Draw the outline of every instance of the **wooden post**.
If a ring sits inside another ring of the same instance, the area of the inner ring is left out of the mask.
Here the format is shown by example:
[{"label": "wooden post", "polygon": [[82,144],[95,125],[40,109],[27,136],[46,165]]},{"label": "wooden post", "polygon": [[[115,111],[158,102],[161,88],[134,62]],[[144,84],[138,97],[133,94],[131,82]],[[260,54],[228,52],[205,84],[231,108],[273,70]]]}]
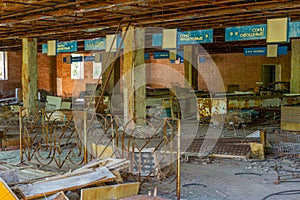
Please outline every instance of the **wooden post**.
[{"label": "wooden post", "polygon": [[[111,92],[113,90],[114,84],[114,74],[115,72],[114,67],[116,63],[114,60],[115,54],[114,52],[103,52],[102,54],[103,62],[102,71],[103,69],[102,77],[102,81],[105,82],[107,78],[108,79],[108,85],[104,88],[107,92]],[[113,67],[112,75],[113,76],[109,75],[111,67]]]},{"label": "wooden post", "polygon": [[193,46],[192,57],[192,65],[193,63],[192,70],[192,87],[194,90],[198,90],[198,46]]},{"label": "wooden post", "polygon": [[[132,78],[133,62],[133,48],[134,30],[133,26],[130,26],[127,31],[126,36],[124,39],[124,54],[123,69],[123,73],[124,77],[123,84],[124,105],[124,123],[126,123],[133,119],[134,107],[134,95]],[[123,31],[124,33],[126,30],[124,26]]]},{"label": "wooden post", "polygon": [[186,87],[192,87],[193,89],[197,89],[198,87],[198,72],[195,66],[197,66],[196,57],[197,52],[197,48],[196,46],[188,45],[189,46],[184,46],[184,74],[185,80],[190,84],[185,86]]},{"label": "wooden post", "polygon": [[113,77],[114,83],[114,91],[115,93],[119,93],[120,91],[119,92],[120,86],[120,57],[116,58],[116,59],[114,63]]},{"label": "wooden post", "polygon": [[50,64],[50,78],[51,82],[50,84],[51,90],[54,94],[55,96],[57,93],[57,69],[56,60],[56,56],[49,56]]},{"label": "wooden post", "polygon": [[299,76],[300,72],[300,39],[292,39],[291,44],[292,42],[291,48],[292,46],[291,65],[291,76],[290,89],[290,93],[300,93],[300,80]]},{"label": "wooden post", "polygon": [[[135,90],[134,101],[135,109],[134,116],[137,118],[146,118],[146,68],[144,60],[145,37],[145,29],[143,28],[136,28],[135,31],[135,41],[134,39],[135,47],[134,66],[135,66],[137,70],[135,70],[134,79]],[[137,120],[137,124],[142,125],[146,124],[144,120]]]},{"label": "wooden post", "polygon": [[22,80],[23,102],[23,106],[31,109],[36,110],[36,103],[38,88],[38,72],[37,51],[37,39],[35,38],[23,38],[22,41]]},{"label": "wooden post", "polygon": [[266,144],[266,140],[267,142],[266,137],[266,130],[261,130],[260,133],[260,142],[263,146],[265,150]]},{"label": "wooden post", "polygon": [[186,46],[184,46],[184,75],[186,83],[187,83],[189,84],[184,86],[187,87],[188,87],[192,85],[192,65],[191,61],[192,55],[192,46],[190,45]]}]

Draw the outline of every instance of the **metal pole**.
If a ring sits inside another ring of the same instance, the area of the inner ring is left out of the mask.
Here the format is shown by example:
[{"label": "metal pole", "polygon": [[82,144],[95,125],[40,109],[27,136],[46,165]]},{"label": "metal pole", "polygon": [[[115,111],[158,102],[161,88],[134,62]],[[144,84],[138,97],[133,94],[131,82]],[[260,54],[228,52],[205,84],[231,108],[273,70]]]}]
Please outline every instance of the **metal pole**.
[{"label": "metal pole", "polygon": [[180,178],[180,130],[181,128],[180,123],[180,119],[178,119],[177,124],[178,129],[177,138],[177,200],[180,200],[180,184],[181,186],[180,180],[181,176]]},{"label": "metal pole", "polygon": [[84,163],[86,164],[88,163],[88,159],[87,144],[87,112],[84,111]]},{"label": "metal pole", "polygon": [[19,128],[20,134],[19,132],[20,136],[20,161],[22,164],[23,160],[23,149],[22,145],[23,147],[22,140],[22,108],[20,105],[19,112]]}]

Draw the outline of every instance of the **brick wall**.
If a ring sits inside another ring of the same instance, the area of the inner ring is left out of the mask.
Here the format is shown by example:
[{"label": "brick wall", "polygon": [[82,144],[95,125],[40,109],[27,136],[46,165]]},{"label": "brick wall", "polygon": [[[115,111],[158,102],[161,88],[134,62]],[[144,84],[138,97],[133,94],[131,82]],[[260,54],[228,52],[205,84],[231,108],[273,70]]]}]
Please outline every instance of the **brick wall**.
[{"label": "brick wall", "polygon": [[[290,62],[291,56],[290,54],[278,57],[279,58],[268,58],[264,56],[244,56],[244,54],[238,53],[232,54],[202,55],[203,59],[198,65],[199,72],[198,79],[198,89],[201,90],[208,91],[208,84],[211,90],[218,92],[217,91],[227,90],[227,85],[239,85],[241,92],[255,87],[256,83],[261,81],[261,68],[263,64],[280,64],[282,69],[281,81],[286,81],[287,83],[290,79]],[[151,70],[147,70],[147,81],[152,83],[151,87],[162,87],[157,83],[161,82],[178,83],[176,84],[183,87],[184,68],[184,64],[170,64],[169,59],[156,59],[158,60],[151,59]],[[218,81],[225,83],[220,87],[215,83]],[[217,77],[221,77],[221,79],[217,81]],[[178,74],[172,72],[174,69]]]},{"label": "brick wall", "polygon": [[51,90],[51,78],[50,61],[49,56],[46,55],[48,54],[43,54],[39,53],[38,56],[38,87],[39,89],[43,89],[50,92]]},{"label": "brick wall", "polygon": [[20,52],[8,52],[8,80],[0,80],[0,95],[7,96],[14,96],[15,94],[15,88],[21,88],[22,86],[21,80],[22,60],[22,53]]},{"label": "brick wall", "polygon": [[[242,54],[219,54],[206,57],[205,62],[199,64],[199,69],[202,74],[199,74],[198,83],[199,90],[207,90],[207,82],[214,86],[216,76],[213,74],[218,72],[212,70],[212,65],[217,66],[219,72],[223,80],[225,89],[231,84],[235,84],[239,85],[241,91],[244,91],[255,86],[255,83],[261,81],[261,66],[264,64],[280,64],[282,68],[282,81],[290,81],[290,64],[291,54],[290,54],[276,58],[268,58],[264,56],[252,56],[246,57]],[[184,64],[170,64],[169,59],[158,59],[154,60],[151,56],[151,60],[147,62],[147,68],[146,73],[148,85],[152,87],[172,87],[172,83],[183,87],[184,68]],[[62,96],[70,97],[75,92],[85,91],[85,83],[94,83],[98,81],[98,79],[93,79],[92,74],[92,62],[84,62],[84,74],[85,80],[71,80],[71,65],[63,62],[63,58],[70,55],[66,53],[57,55],[57,77],[61,79],[61,85],[62,92]],[[14,88],[21,88],[22,52],[8,52],[8,60],[9,68],[8,75],[9,79],[0,81],[0,89],[6,92],[14,94]],[[49,58],[47,55],[39,53],[38,58],[38,67],[39,76],[38,85],[39,89],[51,90],[51,76],[50,71]],[[206,81],[201,77],[205,75]]]},{"label": "brick wall", "polygon": [[[93,67],[92,62],[84,62],[84,79],[76,79],[78,80],[71,79],[71,64],[67,64],[66,62],[63,62],[63,58],[68,56],[71,54],[66,53],[62,53],[57,56],[57,77],[62,79],[61,86],[58,85],[57,88],[61,87],[62,89],[62,96],[65,97],[77,96],[79,95],[81,91],[85,91],[86,82],[87,83],[95,83],[99,80],[97,79],[93,79]],[[80,56],[90,56],[87,54],[83,54]]]},{"label": "brick wall", "polygon": [[[209,71],[213,66],[217,66],[221,75],[226,89],[228,85],[239,85],[240,91],[246,91],[256,85],[256,82],[261,82],[261,69],[262,65],[267,64],[267,65],[272,64],[280,64],[282,69],[281,81],[289,81],[290,79],[291,66],[290,62],[291,56],[290,54],[278,57],[279,58],[268,58],[264,56],[245,56],[242,54],[235,53],[233,54],[222,54],[212,55],[209,57],[202,63],[198,66],[200,70]],[[198,83],[199,90],[208,90],[207,85],[205,82],[203,77],[199,74]],[[204,73],[206,80],[214,82],[216,77],[211,73]]]},{"label": "brick wall", "polygon": [[[227,85],[238,84],[241,91],[245,91],[249,88],[253,88],[256,82],[261,82],[261,68],[263,64],[280,64],[282,68],[282,78],[281,76],[282,81],[290,81],[290,62],[291,56],[290,54],[278,57],[279,58],[268,58],[264,56],[245,56],[242,54],[234,53],[236,54],[222,54],[212,55],[211,58],[219,70],[223,80],[226,90]],[[205,89],[205,85],[199,81],[199,88]],[[214,77],[210,77],[210,80],[214,80]],[[198,67],[201,68],[201,63]]]},{"label": "brick wall", "polygon": [[171,64],[169,60],[170,59],[154,59],[151,55],[151,60],[147,62],[146,72],[147,82],[150,87],[159,88],[166,88],[164,87],[170,88],[174,85],[180,86],[184,86],[184,65],[183,63],[179,64]]}]

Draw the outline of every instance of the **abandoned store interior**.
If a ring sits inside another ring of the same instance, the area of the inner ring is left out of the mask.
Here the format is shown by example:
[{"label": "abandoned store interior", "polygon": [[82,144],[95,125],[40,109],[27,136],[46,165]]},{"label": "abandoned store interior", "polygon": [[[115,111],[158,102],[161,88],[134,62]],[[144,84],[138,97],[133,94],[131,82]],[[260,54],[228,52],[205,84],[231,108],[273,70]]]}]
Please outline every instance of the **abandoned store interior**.
[{"label": "abandoned store interior", "polygon": [[300,1],[295,0],[78,0],[4,0],[0,2],[0,200],[36,199],[41,200],[108,200],[112,199],[133,200],[147,199],[160,200],[183,200],[300,199]]}]

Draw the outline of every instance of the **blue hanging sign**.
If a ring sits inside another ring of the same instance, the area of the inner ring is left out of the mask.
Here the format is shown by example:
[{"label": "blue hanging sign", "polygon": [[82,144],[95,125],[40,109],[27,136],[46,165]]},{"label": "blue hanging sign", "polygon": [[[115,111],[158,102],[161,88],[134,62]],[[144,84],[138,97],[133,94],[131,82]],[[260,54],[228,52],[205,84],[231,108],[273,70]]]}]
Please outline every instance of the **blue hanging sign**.
[{"label": "blue hanging sign", "polygon": [[158,46],[162,46],[162,34],[153,34],[152,37],[152,45],[153,47]]},{"label": "blue hanging sign", "polygon": [[124,40],[123,43],[122,40],[123,39],[122,36],[118,35],[117,36],[117,49],[118,49],[121,43],[121,41],[122,43],[121,49],[125,48],[124,47]]},{"label": "blue hanging sign", "polygon": [[288,51],[288,46],[279,46],[278,49],[278,55],[287,55]]},{"label": "blue hanging sign", "polygon": [[[267,55],[267,47],[257,47],[255,48],[244,48],[244,55],[247,56],[263,56]],[[279,46],[278,49],[278,55],[286,55],[288,51],[288,46]]]},{"label": "blue hanging sign", "polygon": [[265,47],[258,47],[254,48],[244,48],[244,55],[247,56],[262,56],[267,55],[267,48]]},{"label": "blue hanging sign", "polygon": [[206,30],[198,30],[182,32],[178,32],[178,43],[179,45],[192,44],[208,43],[212,43],[213,41],[213,29],[208,29]]},{"label": "blue hanging sign", "polygon": [[57,53],[68,52],[76,52],[77,50],[77,41],[71,41],[67,42],[58,42],[57,45]]},{"label": "blue hanging sign", "polygon": [[154,52],[153,55],[154,59],[164,59],[169,58],[169,52]]},{"label": "blue hanging sign", "polygon": [[42,54],[47,54],[48,52],[48,44],[42,44]]},{"label": "blue hanging sign", "polygon": [[177,59],[180,59],[180,63],[184,63],[184,51],[177,51]]},{"label": "blue hanging sign", "polygon": [[296,37],[300,37],[300,22],[289,22],[289,38]]},{"label": "blue hanging sign", "polygon": [[106,38],[96,38],[98,39],[84,40],[84,49],[87,50],[105,50],[106,48]]},{"label": "blue hanging sign", "polygon": [[84,62],[91,62],[95,61],[95,57],[93,56],[84,56]]},{"label": "blue hanging sign", "polygon": [[261,24],[259,25],[245,26],[241,26],[226,28],[225,31],[225,41],[234,41],[249,40],[253,40],[266,39],[266,24]]},{"label": "blue hanging sign", "polygon": [[[83,60],[83,56],[78,56],[74,57],[70,56],[71,58],[71,63],[76,62],[82,62]],[[67,57],[63,57],[63,62],[67,62]],[[84,60],[85,59],[87,59],[85,57],[91,57],[89,56],[84,56]]]},{"label": "blue hanging sign", "polygon": [[71,57],[71,61],[72,63],[75,62],[82,62],[83,60],[83,56],[78,56],[74,57]]},{"label": "blue hanging sign", "polygon": [[150,53],[144,53],[144,60],[150,60]]}]

